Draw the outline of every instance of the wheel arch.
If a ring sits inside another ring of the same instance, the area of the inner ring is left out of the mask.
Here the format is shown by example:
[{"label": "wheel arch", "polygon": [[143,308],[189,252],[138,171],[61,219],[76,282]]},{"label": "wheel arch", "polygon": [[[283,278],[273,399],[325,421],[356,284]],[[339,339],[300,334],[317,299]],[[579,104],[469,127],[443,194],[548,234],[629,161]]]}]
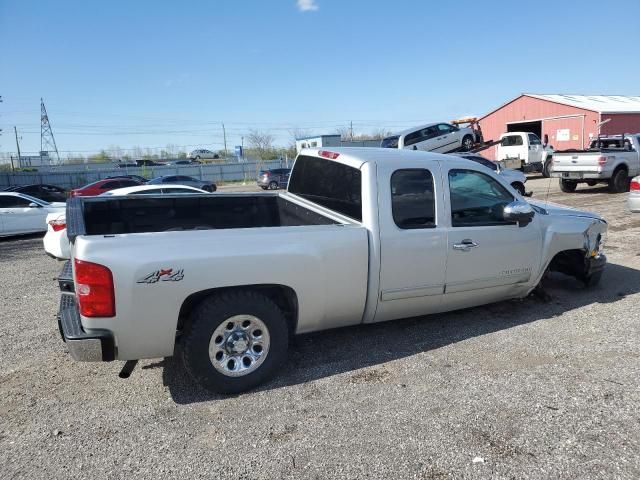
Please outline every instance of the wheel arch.
[{"label": "wheel arch", "polygon": [[252,284],[248,285],[231,286],[207,289],[192,293],[184,300],[180,308],[178,319],[177,330],[181,331],[187,326],[190,321],[190,314],[203,300],[213,295],[235,291],[252,291],[260,293],[271,299],[282,311],[286,318],[291,336],[296,332],[298,320],[298,297],[294,289],[286,285],[274,284]]}]

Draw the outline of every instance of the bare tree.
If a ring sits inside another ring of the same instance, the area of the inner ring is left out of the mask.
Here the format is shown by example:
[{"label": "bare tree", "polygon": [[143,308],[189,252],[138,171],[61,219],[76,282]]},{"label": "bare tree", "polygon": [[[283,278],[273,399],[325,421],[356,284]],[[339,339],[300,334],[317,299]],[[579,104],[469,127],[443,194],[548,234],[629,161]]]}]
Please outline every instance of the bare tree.
[{"label": "bare tree", "polygon": [[335,129],[335,133],[340,135],[342,141],[347,141],[351,140],[352,130],[348,127],[338,127]]},{"label": "bare tree", "polygon": [[261,160],[268,159],[271,154],[273,154],[273,144],[275,137],[271,134],[265,131],[254,130],[250,130],[249,134],[246,136],[248,145]]}]

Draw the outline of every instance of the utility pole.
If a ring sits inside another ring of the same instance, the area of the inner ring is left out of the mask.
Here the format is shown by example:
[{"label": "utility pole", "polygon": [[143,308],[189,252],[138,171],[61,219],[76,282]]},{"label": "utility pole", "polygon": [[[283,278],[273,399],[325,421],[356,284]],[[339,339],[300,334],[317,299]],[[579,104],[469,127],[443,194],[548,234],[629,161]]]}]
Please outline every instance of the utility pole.
[{"label": "utility pole", "polygon": [[[20,166],[20,162],[21,156],[20,150],[18,137],[17,130],[16,126],[14,126],[14,130],[18,155],[18,162]],[[13,158],[11,158],[11,165],[12,171],[14,171]]]},{"label": "utility pole", "polygon": [[350,121],[350,139],[352,143],[353,141],[353,123],[354,122]]},{"label": "utility pole", "polygon": [[226,132],[225,128],[224,123],[222,123],[223,135],[224,142],[225,160],[226,162],[227,154],[227,147],[226,136]]}]

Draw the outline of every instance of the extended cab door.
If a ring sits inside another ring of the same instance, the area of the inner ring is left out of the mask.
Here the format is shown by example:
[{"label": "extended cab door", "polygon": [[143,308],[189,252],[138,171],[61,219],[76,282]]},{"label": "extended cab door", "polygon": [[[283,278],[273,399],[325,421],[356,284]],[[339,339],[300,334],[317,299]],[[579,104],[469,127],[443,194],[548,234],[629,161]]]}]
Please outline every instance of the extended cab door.
[{"label": "extended cab door", "polygon": [[378,194],[381,255],[380,288],[377,310],[373,321],[382,321],[426,314],[439,311],[444,289],[445,275],[446,229],[438,222],[443,214],[442,200],[441,182],[434,181],[440,177],[438,164],[430,161],[427,168],[401,168],[388,164],[379,167],[378,179],[389,179],[378,184]]},{"label": "extended cab door", "polygon": [[448,238],[444,304],[449,308],[463,308],[517,296],[527,289],[532,276],[536,274],[540,262],[542,238],[538,220],[535,216],[532,222],[525,226],[505,221],[503,217],[504,206],[515,200],[514,195],[495,177],[490,172],[471,167],[457,168],[443,165],[447,204]]}]

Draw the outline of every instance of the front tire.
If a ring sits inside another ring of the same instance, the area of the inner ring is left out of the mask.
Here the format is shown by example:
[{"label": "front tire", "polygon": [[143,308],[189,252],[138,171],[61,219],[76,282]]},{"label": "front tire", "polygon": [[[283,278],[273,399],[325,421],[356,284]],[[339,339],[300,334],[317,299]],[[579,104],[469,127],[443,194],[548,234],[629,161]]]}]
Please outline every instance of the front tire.
[{"label": "front tire", "polygon": [[628,187],[628,172],[623,168],[619,168],[621,169],[616,170],[613,175],[609,181],[609,188],[612,193],[621,193],[627,191]]},{"label": "front tire", "polygon": [[547,157],[543,165],[542,172],[543,177],[548,178],[550,178],[550,170],[552,159],[552,157]]},{"label": "front tire", "polygon": [[188,372],[199,385],[213,392],[225,394],[233,394],[247,391],[272,378],[287,356],[289,334],[286,318],[276,304],[267,297],[259,293],[251,291],[239,291],[219,294],[208,297],[197,306],[192,313],[183,338],[183,361]]},{"label": "front tire", "polygon": [[567,193],[574,193],[577,187],[577,182],[570,180],[568,180],[560,179],[560,188],[562,192]]},{"label": "front tire", "polygon": [[471,135],[466,135],[465,137],[464,135],[461,145],[461,150],[467,152],[465,151],[470,151],[473,147],[474,143],[473,138]]}]

